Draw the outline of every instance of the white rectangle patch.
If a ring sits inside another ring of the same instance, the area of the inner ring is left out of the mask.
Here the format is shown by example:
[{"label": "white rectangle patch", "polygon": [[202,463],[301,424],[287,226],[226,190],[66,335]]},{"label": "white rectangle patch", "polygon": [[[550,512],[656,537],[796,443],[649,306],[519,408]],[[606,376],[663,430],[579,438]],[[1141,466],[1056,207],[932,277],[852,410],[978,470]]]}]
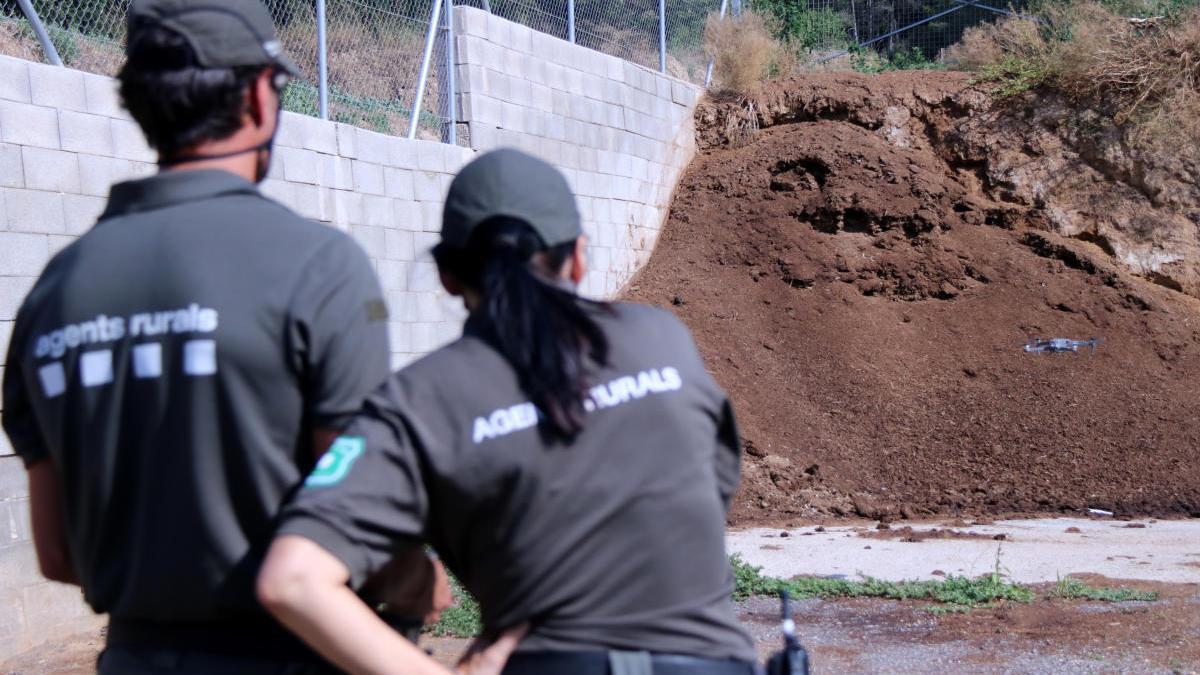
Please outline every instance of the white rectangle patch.
[{"label": "white rectangle patch", "polygon": [[217,366],[216,343],[212,340],[195,340],[184,343],[184,373],[191,376],[210,376],[216,374]]},{"label": "white rectangle patch", "polygon": [[63,394],[65,390],[65,374],[62,362],[56,361],[44,366],[40,368],[38,372],[44,396],[48,399],[53,399]]},{"label": "white rectangle patch", "polygon": [[111,383],[113,379],[113,362],[111,350],[99,350],[80,354],[80,377],[84,387],[95,387]]},{"label": "white rectangle patch", "polygon": [[157,343],[136,344],[132,349],[133,361],[133,368],[135,377],[140,379],[157,378],[162,376],[162,345]]}]

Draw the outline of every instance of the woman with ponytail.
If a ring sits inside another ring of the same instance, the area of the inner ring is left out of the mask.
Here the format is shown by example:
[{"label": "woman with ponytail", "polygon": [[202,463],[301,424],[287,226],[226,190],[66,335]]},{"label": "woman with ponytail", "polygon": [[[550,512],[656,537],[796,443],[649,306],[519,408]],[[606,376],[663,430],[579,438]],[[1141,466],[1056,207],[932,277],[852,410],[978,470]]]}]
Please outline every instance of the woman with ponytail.
[{"label": "woman with ponytail", "polygon": [[439,244],[432,251],[447,291],[462,298],[469,313],[463,336],[392,376],[336,442],[286,511],[259,580],[259,597],[278,618],[333,662],[351,672],[417,672],[385,654],[401,654],[394,635],[350,592],[412,541],[429,543],[480,604],[484,628],[481,645],[494,644],[464,664],[475,672],[495,672],[519,636],[524,635],[503,672],[511,675],[676,674],[750,675],[755,672],[753,643],[736,619],[731,601],[733,578],[724,547],[724,520],[739,479],[739,442],[729,401],[706,371],[687,329],[667,311],[639,305],[585,300],[574,291],[586,274],[585,242],[577,209],[564,177],[550,165],[515,150],[501,150],[481,156],[462,170],[450,187]]}]

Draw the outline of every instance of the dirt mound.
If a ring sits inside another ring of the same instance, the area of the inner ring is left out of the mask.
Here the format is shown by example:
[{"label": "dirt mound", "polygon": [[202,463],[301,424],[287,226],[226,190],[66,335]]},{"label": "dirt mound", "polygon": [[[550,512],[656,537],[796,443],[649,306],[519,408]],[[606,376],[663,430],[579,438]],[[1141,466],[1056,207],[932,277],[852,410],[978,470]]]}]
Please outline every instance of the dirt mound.
[{"label": "dirt mound", "polygon": [[[652,260],[627,289],[631,298],[671,306],[691,326],[714,374],[734,397],[746,445],[745,479],[732,516],[737,524],[834,514],[884,518],[953,513],[1057,512],[1096,507],[1127,513],[1200,515],[1200,332],[1200,301],[1132,274],[1100,246],[1050,232],[1040,205],[1019,199],[990,177],[986,153],[963,152],[964,126],[982,119],[988,98],[968,85],[966,76],[943,73],[900,73],[883,76],[817,75],[785,84],[746,100],[716,100],[698,108],[701,152],[685,176]],[[1029,354],[1021,348],[1030,337],[1104,338],[1093,354]]]}]

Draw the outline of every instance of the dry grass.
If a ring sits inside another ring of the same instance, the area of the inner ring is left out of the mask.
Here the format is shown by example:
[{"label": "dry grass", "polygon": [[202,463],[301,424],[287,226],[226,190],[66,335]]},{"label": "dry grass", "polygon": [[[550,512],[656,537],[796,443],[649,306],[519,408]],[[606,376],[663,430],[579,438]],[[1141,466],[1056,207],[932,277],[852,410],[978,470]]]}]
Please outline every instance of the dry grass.
[{"label": "dry grass", "polygon": [[966,29],[960,42],[945,49],[941,58],[948,67],[965,70],[978,70],[1012,57],[1035,57],[1045,52],[1046,45],[1037,22],[1030,19],[1009,17],[1003,20],[984,24]]},{"label": "dry grass", "polygon": [[996,83],[995,92],[1002,95],[1015,94],[1041,87],[1064,95],[1082,106],[1107,114],[1118,124],[1128,124],[1135,138],[1149,142],[1200,127],[1200,8],[1171,19],[1136,21],[1120,16],[1094,1],[1048,4],[1040,24],[1027,19],[1013,18],[967,30],[962,41],[944,51],[944,60],[954,67],[982,72],[982,79]]},{"label": "dry grass", "polygon": [[706,23],[704,37],[705,51],[713,61],[713,84],[716,89],[739,92],[747,92],[756,84],[778,74],[790,74],[796,66],[794,54],[775,39],[766,19],[757,13],[746,11],[741,16],[722,19],[715,13],[710,15]]}]

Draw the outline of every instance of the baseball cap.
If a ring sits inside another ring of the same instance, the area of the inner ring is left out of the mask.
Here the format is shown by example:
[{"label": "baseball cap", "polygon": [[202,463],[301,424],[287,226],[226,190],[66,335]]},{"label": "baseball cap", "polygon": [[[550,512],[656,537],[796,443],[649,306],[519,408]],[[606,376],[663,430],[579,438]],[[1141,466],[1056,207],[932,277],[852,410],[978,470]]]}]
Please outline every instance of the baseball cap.
[{"label": "baseball cap", "polygon": [[128,44],[136,42],[136,31],[146,20],[177,32],[191,45],[200,66],[210,68],[222,68],[244,66],[278,66],[294,77],[302,76],[298,66],[284,54],[271,16],[264,5],[256,0],[133,0],[128,13],[129,31]]},{"label": "baseball cap", "polygon": [[452,181],[445,203],[441,235],[443,243],[455,247],[465,247],[476,227],[492,218],[503,216],[527,222],[549,247],[575,240],[582,234],[579,213],[574,196],[563,174],[547,162],[514,149],[499,149],[482,155],[466,165]]}]

